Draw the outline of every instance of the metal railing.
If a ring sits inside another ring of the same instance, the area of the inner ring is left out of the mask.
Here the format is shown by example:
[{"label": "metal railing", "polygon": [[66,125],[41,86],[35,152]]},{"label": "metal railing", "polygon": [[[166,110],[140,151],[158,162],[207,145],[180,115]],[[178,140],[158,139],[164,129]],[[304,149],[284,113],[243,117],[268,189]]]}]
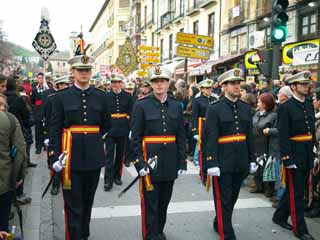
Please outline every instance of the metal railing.
[{"label": "metal railing", "polygon": [[175,12],[173,11],[169,11],[165,13],[161,16],[161,28],[165,27],[166,26],[171,23],[174,18],[174,16]]}]

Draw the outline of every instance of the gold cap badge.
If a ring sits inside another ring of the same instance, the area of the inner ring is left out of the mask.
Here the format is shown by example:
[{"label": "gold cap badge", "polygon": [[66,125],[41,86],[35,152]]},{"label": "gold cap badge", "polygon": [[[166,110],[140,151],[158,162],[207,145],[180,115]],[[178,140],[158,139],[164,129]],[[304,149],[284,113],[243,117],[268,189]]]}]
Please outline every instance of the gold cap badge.
[{"label": "gold cap badge", "polygon": [[161,70],[160,67],[155,67],[155,73],[156,75],[160,75],[161,74]]},{"label": "gold cap badge", "polygon": [[81,58],[81,62],[84,64],[87,64],[89,61],[89,57],[86,55],[85,55]]}]

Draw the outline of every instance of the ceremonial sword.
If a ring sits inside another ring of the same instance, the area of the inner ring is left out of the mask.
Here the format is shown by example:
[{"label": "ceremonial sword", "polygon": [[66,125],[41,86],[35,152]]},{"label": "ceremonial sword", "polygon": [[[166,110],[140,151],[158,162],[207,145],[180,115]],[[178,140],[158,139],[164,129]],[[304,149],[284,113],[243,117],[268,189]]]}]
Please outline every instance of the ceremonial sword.
[{"label": "ceremonial sword", "polygon": [[[42,197],[41,195],[42,199],[43,199],[52,183],[54,179],[56,172],[54,171],[49,181],[49,182],[46,187],[43,193],[42,192]],[[58,161],[62,164],[60,165],[65,166],[65,158],[67,157],[67,153],[66,151],[64,152],[59,156]]]},{"label": "ceremonial sword", "polygon": [[[146,169],[155,170],[157,167],[157,158],[158,158],[156,154],[154,157],[148,159],[147,164],[148,165],[144,168],[145,170],[146,171],[148,170]],[[140,177],[140,175],[138,174],[133,181],[118,194],[118,198],[119,198],[129,190],[137,181]]]}]

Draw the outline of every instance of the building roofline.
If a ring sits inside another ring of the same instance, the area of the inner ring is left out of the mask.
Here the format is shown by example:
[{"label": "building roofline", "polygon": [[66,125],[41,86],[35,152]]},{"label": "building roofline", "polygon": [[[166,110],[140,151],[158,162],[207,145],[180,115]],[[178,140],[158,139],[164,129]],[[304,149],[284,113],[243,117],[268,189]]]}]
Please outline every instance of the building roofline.
[{"label": "building roofline", "polygon": [[111,0],[105,0],[105,1],[99,12],[92,25],[90,28],[89,32],[92,32],[93,29],[96,25],[103,13],[105,9],[110,1]]}]

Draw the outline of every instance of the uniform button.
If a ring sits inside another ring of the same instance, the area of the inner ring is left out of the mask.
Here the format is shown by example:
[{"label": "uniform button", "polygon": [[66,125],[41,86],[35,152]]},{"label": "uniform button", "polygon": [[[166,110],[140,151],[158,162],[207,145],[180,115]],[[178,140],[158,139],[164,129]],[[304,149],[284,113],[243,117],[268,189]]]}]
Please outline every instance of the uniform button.
[{"label": "uniform button", "polygon": [[163,132],[166,132],[168,130],[164,129],[163,128]]},{"label": "uniform button", "polygon": [[82,94],[83,98],[85,95],[83,92]]},{"label": "uniform button", "polygon": [[235,113],[237,113],[236,109],[234,112]]},{"label": "uniform button", "polygon": [[310,122],[306,121],[306,125],[307,124]]},{"label": "uniform button", "polygon": [[235,116],[235,119],[239,118],[237,117],[239,116]]},{"label": "uniform button", "polygon": [[311,132],[308,132],[308,134],[311,134]]},{"label": "uniform button", "polygon": [[88,132],[84,132],[85,136],[87,133]]},{"label": "uniform button", "polygon": [[165,119],[165,116],[163,114],[162,118]]},{"label": "uniform button", "polygon": [[164,122],[161,124],[166,125],[166,123]]},{"label": "uniform button", "polygon": [[237,125],[240,123],[236,122]]},{"label": "uniform button", "polygon": [[88,122],[87,121],[86,117],[84,120],[83,118],[84,122]]},{"label": "uniform button", "polygon": [[239,127],[236,127],[236,130],[239,130]]},{"label": "uniform button", "polygon": [[85,104],[83,107],[85,110],[87,108]]},{"label": "uniform button", "polygon": [[84,103],[87,101],[84,99],[81,101]]},{"label": "uniform button", "polygon": [[164,112],[163,108],[161,111],[162,112]]},{"label": "uniform button", "polygon": [[84,112],[84,115],[87,115],[87,112]]},{"label": "uniform button", "polygon": [[167,143],[164,143],[164,145],[167,145]]}]

